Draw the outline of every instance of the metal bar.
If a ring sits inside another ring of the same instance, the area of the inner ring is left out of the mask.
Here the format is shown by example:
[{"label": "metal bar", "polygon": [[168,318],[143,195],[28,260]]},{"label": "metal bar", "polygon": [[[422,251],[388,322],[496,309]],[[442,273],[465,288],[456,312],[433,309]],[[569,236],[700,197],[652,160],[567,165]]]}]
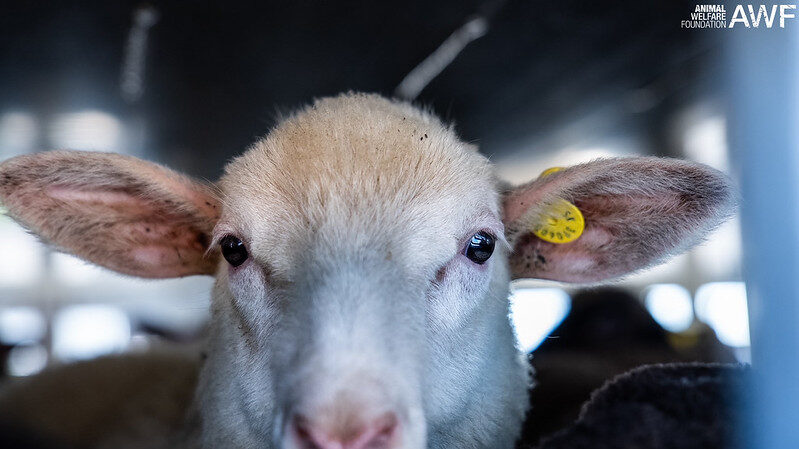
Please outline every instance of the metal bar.
[{"label": "metal bar", "polygon": [[[733,161],[740,173],[742,192],[742,222],[744,250],[744,274],[747,281],[754,375],[747,396],[751,398],[742,435],[748,447],[768,449],[797,449],[799,445],[799,291],[799,23],[789,21],[783,29],[777,23],[772,27],[747,28],[740,26],[719,32],[727,33],[725,56],[730,104],[730,136]],[[736,5],[728,4],[727,10],[730,15]]]}]

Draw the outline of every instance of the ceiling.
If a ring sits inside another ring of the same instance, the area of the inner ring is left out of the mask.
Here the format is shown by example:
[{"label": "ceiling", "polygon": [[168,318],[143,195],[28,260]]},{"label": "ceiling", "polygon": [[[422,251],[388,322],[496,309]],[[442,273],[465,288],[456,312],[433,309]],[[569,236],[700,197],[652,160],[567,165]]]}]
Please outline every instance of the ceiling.
[{"label": "ceiling", "polygon": [[[134,131],[130,150],[213,180],[224,162],[269,130],[279,114],[317,97],[354,89],[391,95],[404,76],[470,17],[481,13],[490,19],[488,34],[469,45],[417,98],[455,124],[465,139],[479,143],[483,151],[499,162],[523,154],[537,154],[587,142],[621,138],[635,143],[637,153],[674,154],[666,125],[686,104],[717,95],[715,62],[719,45],[715,35],[680,29],[679,24],[693,8],[693,1],[542,1],[408,0],[399,2],[310,2],[306,1],[218,2],[54,2],[45,8],[35,2],[6,2],[0,23],[0,111],[23,110],[43,120],[68,111],[98,110],[113,114]],[[124,99],[119,84],[135,9],[151,5],[160,17],[148,32],[142,96],[134,101]],[[40,138],[37,145],[46,149],[54,143]]]}]

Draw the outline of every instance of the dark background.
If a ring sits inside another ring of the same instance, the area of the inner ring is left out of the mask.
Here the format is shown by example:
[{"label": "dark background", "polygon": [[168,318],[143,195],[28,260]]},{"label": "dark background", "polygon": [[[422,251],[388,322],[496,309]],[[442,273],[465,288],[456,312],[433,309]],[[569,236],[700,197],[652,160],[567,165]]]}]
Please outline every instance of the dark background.
[{"label": "dark background", "polygon": [[[0,18],[0,111],[23,109],[39,117],[88,108],[104,110],[139,128],[138,137],[130,151],[206,178],[217,178],[223,163],[269,130],[278,115],[318,97],[351,90],[391,94],[404,76],[472,15],[481,14],[491,18],[488,34],[472,43],[417,99],[456,124],[465,139],[478,142],[484,152],[497,160],[527,152],[546,152],[553,148],[619,136],[634,139],[638,153],[677,155],[678,151],[666,125],[685,104],[716,97],[718,42],[724,31],[694,31],[679,28],[696,3],[681,1],[540,1],[408,0],[401,2],[310,1],[218,2],[3,2]],[[143,96],[133,103],[122,98],[119,79],[134,9],[149,5],[156,9],[160,20],[149,31]],[[46,140],[39,146],[50,149]]]}]

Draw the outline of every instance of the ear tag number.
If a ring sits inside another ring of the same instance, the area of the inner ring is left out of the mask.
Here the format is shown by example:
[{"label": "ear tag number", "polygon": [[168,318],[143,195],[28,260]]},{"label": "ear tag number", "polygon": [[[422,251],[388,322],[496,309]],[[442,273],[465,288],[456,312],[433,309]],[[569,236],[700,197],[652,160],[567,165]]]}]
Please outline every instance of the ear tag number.
[{"label": "ear tag number", "polygon": [[[538,222],[533,225],[533,230],[534,234],[543,240],[553,243],[562,244],[571,242],[579,238],[582,234],[585,228],[585,223],[584,218],[580,210],[572,203],[563,199],[557,199],[550,203],[545,203],[545,207],[543,212],[540,217]],[[544,177],[552,173],[562,170],[562,167],[555,167],[545,170],[539,177]]]}]

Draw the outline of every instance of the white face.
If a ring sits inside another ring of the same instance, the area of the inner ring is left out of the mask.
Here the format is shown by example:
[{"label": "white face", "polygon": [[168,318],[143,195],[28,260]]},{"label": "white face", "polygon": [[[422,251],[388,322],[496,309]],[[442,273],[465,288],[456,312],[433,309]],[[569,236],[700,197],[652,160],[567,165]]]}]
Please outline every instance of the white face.
[{"label": "white face", "polygon": [[254,434],[268,436],[277,448],[333,447],[420,448],[442,436],[444,423],[458,419],[475,388],[494,373],[477,362],[492,357],[508,359],[496,365],[520,371],[508,322],[506,245],[490,178],[481,180],[486,191],[422,191],[412,199],[390,207],[374,206],[372,194],[352,188],[327,188],[323,197],[304,200],[302,212],[290,209],[286,203],[238,195],[251,184],[234,170],[236,180],[221,183],[227,191],[226,208],[213,236],[220,245],[224,259],[218,273],[215,304],[228,354],[235,353],[229,375],[239,387],[235,395]]}]

